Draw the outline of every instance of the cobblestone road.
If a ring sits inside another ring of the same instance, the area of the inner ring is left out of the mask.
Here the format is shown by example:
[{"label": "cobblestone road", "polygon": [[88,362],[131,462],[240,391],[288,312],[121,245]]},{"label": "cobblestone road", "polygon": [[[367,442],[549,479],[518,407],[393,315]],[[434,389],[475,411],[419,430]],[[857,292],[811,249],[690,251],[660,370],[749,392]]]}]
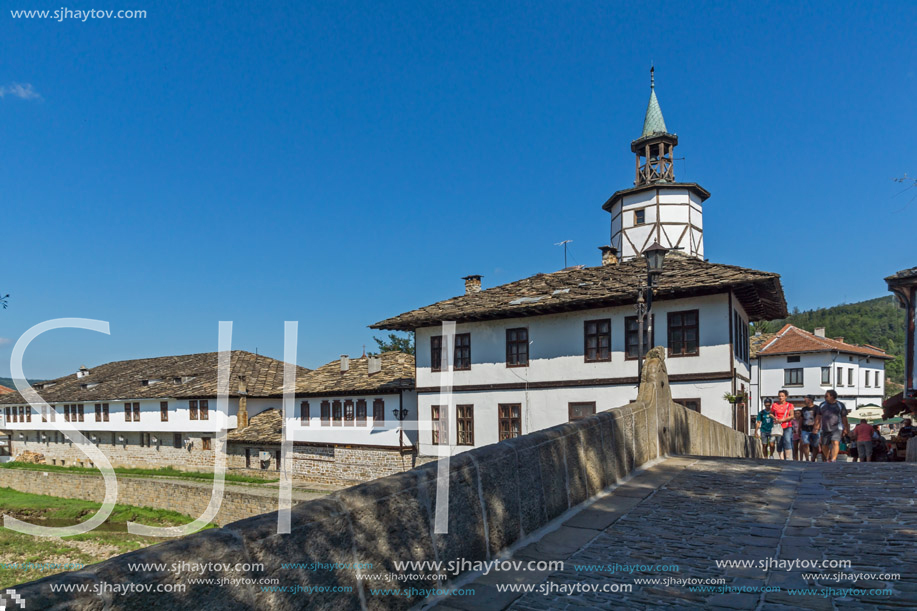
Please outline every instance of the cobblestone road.
[{"label": "cobblestone road", "polygon": [[[757,460],[680,457],[656,465],[563,523],[560,528],[513,554],[516,559],[565,560],[565,569],[556,573],[495,572],[474,581],[475,595],[443,601],[438,609],[500,609],[527,610],[602,608],[643,608],[842,609],[917,608],[917,465],[907,463],[808,463]],[[713,591],[693,591],[684,585],[635,583],[644,578],[718,580],[704,584]],[[846,568],[786,566],[790,562],[851,561]],[[500,592],[507,583],[534,587],[528,594]],[[748,567],[717,567],[717,561],[744,561],[754,564]],[[632,585],[631,591],[584,592],[585,588],[621,589]],[[649,565],[677,565],[678,571],[650,569]],[[898,580],[875,575],[898,573]],[[625,572],[635,565],[644,565],[640,571]],[[792,592],[810,588],[811,593]]]}]

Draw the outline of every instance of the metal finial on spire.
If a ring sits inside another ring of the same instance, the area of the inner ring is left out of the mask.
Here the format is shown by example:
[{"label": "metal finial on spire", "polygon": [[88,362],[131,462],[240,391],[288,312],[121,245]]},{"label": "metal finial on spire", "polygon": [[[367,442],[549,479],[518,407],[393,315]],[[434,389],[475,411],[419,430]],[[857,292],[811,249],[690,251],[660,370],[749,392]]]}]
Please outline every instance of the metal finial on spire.
[{"label": "metal finial on spire", "polygon": [[650,72],[651,76],[651,89],[654,89],[654,67],[651,63],[651,68]]}]

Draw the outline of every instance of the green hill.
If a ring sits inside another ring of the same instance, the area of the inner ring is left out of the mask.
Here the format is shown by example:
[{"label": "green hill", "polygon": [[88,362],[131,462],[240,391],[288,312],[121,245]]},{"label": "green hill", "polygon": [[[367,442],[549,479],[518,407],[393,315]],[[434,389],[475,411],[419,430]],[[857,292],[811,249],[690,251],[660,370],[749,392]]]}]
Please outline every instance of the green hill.
[{"label": "green hill", "polygon": [[758,325],[759,330],[773,332],[778,331],[786,322],[808,331],[813,331],[817,327],[826,327],[826,336],[832,338],[843,337],[845,342],[857,344],[870,344],[886,351],[896,358],[886,364],[886,385],[887,395],[899,392],[904,379],[905,325],[905,312],[899,306],[894,296],[890,295],[861,302],[805,311],[794,308],[792,314],[786,319],[772,321]]},{"label": "green hill", "polygon": [[[4,386],[15,390],[15,386],[13,382],[12,378],[4,377],[0,377],[0,386]],[[30,383],[35,384],[33,383],[38,382],[42,380],[30,380]]]}]

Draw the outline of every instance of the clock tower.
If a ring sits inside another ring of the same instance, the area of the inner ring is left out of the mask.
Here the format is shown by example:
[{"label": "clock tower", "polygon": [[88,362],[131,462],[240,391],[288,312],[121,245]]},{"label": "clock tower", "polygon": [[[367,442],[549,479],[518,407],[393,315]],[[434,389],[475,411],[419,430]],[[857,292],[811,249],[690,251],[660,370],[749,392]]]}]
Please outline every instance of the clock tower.
[{"label": "clock tower", "polygon": [[702,211],[702,204],[711,194],[696,183],[676,182],[674,168],[674,149],[678,143],[678,135],[668,132],[655,91],[654,71],[651,67],[651,90],[641,136],[631,143],[631,150],[635,155],[635,178],[633,187],[615,192],[602,207],[611,214],[611,244],[625,261],[641,255],[645,249],[656,242],[666,248],[675,249],[688,256],[704,259]]}]

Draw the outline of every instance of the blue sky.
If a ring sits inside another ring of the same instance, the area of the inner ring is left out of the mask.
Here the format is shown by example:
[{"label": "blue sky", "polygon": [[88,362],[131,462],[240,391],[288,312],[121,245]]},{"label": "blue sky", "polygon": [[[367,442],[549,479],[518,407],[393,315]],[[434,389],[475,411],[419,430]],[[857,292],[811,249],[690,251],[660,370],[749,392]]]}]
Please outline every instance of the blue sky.
[{"label": "blue sky", "polygon": [[[713,194],[705,206],[705,249],[710,260],[781,273],[789,304],[805,309],[887,295],[882,277],[916,263],[913,251],[917,188],[900,196],[894,176],[916,176],[914,9],[908,3],[754,3],[483,2],[107,2],[69,2],[70,9],[146,9],[146,20],[27,20],[0,13],[0,195],[5,243],[0,290],[13,296],[0,324],[0,375],[8,375],[12,342],[33,325],[58,316],[110,320],[110,337],[86,331],[54,331],[34,341],[25,361],[27,376],[51,377],[110,360],[216,350],[218,320],[234,320],[234,346],[281,358],[284,320],[299,320],[299,364],[309,367],[374,346],[367,324],[463,292],[461,275],[483,273],[485,287],[562,267],[562,250],[553,243],[571,238],[571,263],[599,264],[598,246],[608,242],[609,220],[601,205],[611,193],[633,183],[631,140],[639,136],[648,94],[648,67],[655,61],[657,90],[668,128],[679,135],[677,179],[698,182]],[[11,8],[58,8],[26,0]]]}]

